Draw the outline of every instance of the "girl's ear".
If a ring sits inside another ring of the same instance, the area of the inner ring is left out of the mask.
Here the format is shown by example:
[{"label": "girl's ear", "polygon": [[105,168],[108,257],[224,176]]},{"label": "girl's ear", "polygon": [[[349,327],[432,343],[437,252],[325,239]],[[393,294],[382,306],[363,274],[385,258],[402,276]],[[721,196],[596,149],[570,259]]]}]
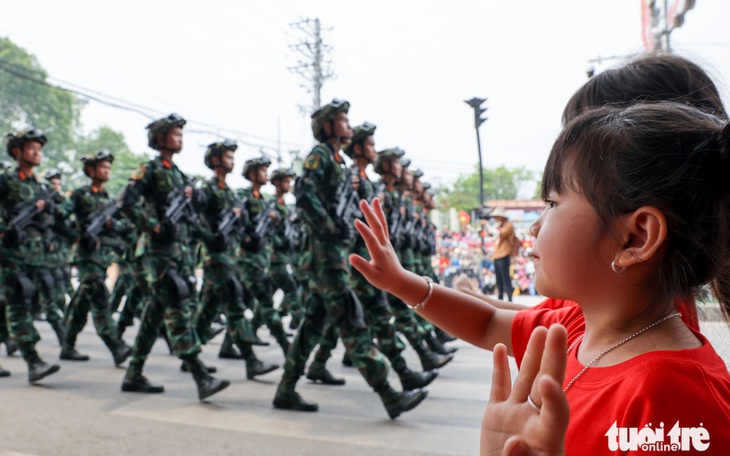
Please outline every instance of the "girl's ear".
[{"label": "girl's ear", "polygon": [[646,262],[652,259],[663,244],[667,235],[667,223],[663,212],[652,206],[643,206],[624,216],[617,226],[623,243],[622,250],[615,256],[615,267],[620,268],[626,268]]}]

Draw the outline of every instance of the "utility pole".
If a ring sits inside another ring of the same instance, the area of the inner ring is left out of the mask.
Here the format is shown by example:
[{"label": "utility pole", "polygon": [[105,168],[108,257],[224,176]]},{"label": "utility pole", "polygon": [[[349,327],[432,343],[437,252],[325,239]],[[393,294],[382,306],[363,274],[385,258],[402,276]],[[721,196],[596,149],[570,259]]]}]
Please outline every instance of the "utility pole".
[{"label": "utility pole", "polygon": [[[480,204],[479,208],[480,214],[484,207],[484,195],[483,172],[483,167],[481,145],[479,131],[479,126],[488,119],[480,116],[487,111],[486,107],[482,108],[481,105],[488,100],[475,97],[474,98],[464,101],[474,109],[474,125],[476,132],[479,160],[479,200]],[[483,230],[480,230],[481,246],[482,253],[485,254]]]},{"label": "utility pole", "polygon": [[324,44],[321,36],[322,30],[319,18],[306,19],[289,25],[305,34],[303,39],[296,44],[288,46],[293,50],[297,51],[300,55],[296,65],[288,68],[291,72],[298,74],[304,78],[307,83],[300,85],[313,95],[312,106],[308,109],[304,107],[299,108],[308,114],[317,110],[321,105],[321,89],[326,81],[334,77],[334,73],[331,67],[331,60],[327,60],[327,54],[332,50],[331,46]]},{"label": "utility pole", "polygon": [[670,38],[673,30],[680,27],[684,24],[686,13],[695,6],[697,0],[677,0],[670,8],[669,0],[642,0],[642,24],[644,43],[645,49],[649,51],[660,50],[671,52],[671,43]]}]

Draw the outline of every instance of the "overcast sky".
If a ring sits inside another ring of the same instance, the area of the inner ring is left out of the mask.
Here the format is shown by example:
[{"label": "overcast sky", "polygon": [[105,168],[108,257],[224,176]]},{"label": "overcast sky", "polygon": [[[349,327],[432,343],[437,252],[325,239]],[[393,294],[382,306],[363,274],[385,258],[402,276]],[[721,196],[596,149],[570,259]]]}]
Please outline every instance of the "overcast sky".
[{"label": "overcast sky", "polygon": [[[337,77],[324,85],[322,100],[338,97],[351,101],[350,119],[353,126],[368,120],[378,126],[375,139],[378,149],[399,145],[433,184],[449,184],[478,163],[472,111],[463,101],[474,96],[488,98],[488,120],[480,129],[485,165],[541,169],[560,126],[560,113],[571,94],[585,81],[588,59],[635,54],[642,51],[640,0],[449,0],[371,0],[367,2],[311,0],[126,0],[122,2],[25,0],[3,3],[0,32],[36,56],[57,83],[100,92],[140,106],[153,117],[176,112],[189,120],[183,153],[176,159],[184,171],[203,173],[202,156],[205,146],[217,137],[199,130],[217,131],[220,135],[239,139],[236,176],[244,160],[259,155],[259,145],[274,156],[279,136],[284,163],[290,163],[289,149],[307,151],[313,145],[308,116],[301,115],[299,105],[311,105],[311,96],[301,86],[306,81],[286,69],[297,64],[298,54],[288,47],[305,36],[288,24],[316,16],[322,21],[324,41],[333,47],[330,56]],[[673,48],[710,68],[727,99],[727,79],[730,69],[730,36],[725,28],[730,15],[730,1],[700,0],[688,14],[685,25],[672,34]],[[134,152],[146,150],[146,117],[90,101],[83,111],[82,122],[86,132],[105,124],[122,132]],[[596,66],[599,71],[617,62],[611,61]]]}]

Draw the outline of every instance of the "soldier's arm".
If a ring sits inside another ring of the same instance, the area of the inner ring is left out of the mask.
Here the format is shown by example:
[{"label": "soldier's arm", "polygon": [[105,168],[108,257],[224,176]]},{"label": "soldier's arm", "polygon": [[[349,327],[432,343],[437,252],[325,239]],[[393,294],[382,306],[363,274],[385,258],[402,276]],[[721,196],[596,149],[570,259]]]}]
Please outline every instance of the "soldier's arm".
[{"label": "soldier's arm", "polygon": [[304,219],[309,226],[318,231],[331,235],[336,233],[337,229],[334,221],[327,212],[324,202],[319,199],[317,189],[321,184],[324,177],[324,171],[321,157],[313,151],[306,159],[300,185],[297,191],[297,206],[303,210],[301,212]]},{"label": "soldier's arm", "polygon": [[149,213],[145,208],[141,199],[149,195],[152,187],[153,174],[149,168],[148,164],[140,166],[131,176],[129,182],[122,195],[122,205],[121,210],[138,229],[145,232],[154,232],[155,228],[159,226],[159,221],[154,215]]}]

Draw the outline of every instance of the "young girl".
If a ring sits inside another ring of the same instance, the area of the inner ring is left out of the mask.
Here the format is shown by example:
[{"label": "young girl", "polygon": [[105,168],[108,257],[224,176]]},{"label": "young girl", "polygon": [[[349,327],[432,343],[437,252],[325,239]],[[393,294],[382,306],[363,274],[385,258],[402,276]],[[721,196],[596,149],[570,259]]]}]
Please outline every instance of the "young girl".
[{"label": "young girl", "polygon": [[[555,310],[524,312],[497,309],[477,299],[439,286],[401,269],[390,245],[379,203],[361,205],[369,225],[355,224],[369,247],[371,262],[353,255],[350,262],[376,286],[394,294],[444,330],[471,343],[495,352],[492,392],[483,422],[481,454],[606,454],[694,452],[730,455],[730,376],[723,361],[701,334],[687,327],[676,310],[676,303],[693,306],[692,294],[705,284],[711,283],[724,310],[730,309],[730,262],[726,258],[730,240],[730,187],[726,177],[730,169],[730,130],[720,118],[678,103],[658,103],[590,110],[571,120],[556,141],[545,169],[542,191],[547,210],[532,226],[537,290],[543,295],[580,303]],[[522,366],[512,388],[506,354],[514,354]]]}]

